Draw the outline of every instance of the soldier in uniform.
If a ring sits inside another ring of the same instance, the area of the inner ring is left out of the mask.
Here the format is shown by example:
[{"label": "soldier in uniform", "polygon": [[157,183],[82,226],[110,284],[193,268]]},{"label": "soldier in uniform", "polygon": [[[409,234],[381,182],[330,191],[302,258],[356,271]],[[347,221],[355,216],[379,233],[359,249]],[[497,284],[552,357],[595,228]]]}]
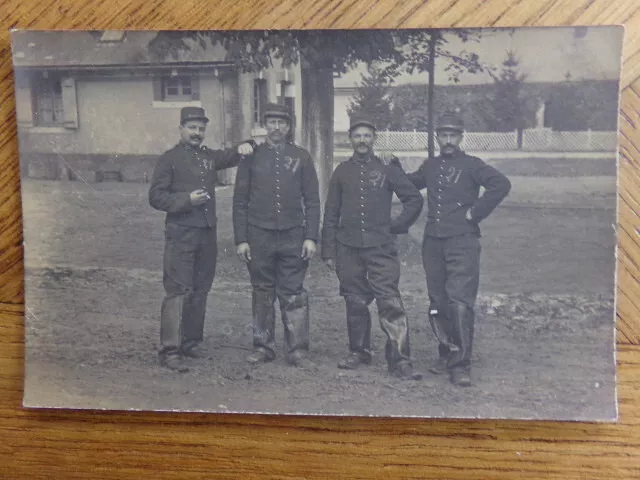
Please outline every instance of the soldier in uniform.
[{"label": "soldier in uniform", "polygon": [[309,309],[308,296],[303,284],[309,261],[316,252],[320,215],[319,187],[316,172],[309,152],[287,140],[291,128],[292,118],[286,106],[278,104],[268,104],[265,108],[264,119],[267,132],[266,142],[257,148],[251,158],[241,162],[237,172],[233,203],[234,230],[238,256],[247,263],[252,286],[253,353],[246,359],[253,365],[271,361],[275,358],[275,300],[278,299],[284,328],[284,351],[286,360],[293,366],[310,367],[308,355],[309,343]]},{"label": "soldier in uniform", "polygon": [[204,353],[198,348],[202,340],[207,297],[215,275],[217,252],[215,188],[217,171],[236,166],[243,156],[253,153],[253,145],[249,142],[224,150],[212,150],[202,145],[208,120],[203,109],[198,107],[186,107],[181,110],[179,131],[181,139],[177,145],[159,157],[153,174],[149,191],[149,202],[153,208],[166,212],[165,233],[165,248],[163,260],[163,284],[166,292],[161,311],[161,348],[159,353],[161,364],[172,370],[182,372],[189,370],[183,362],[183,356],[198,357]]},{"label": "soldier in uniform", "polygon": [[[413,371],[410,354],[408,321],[399,291],[400,266],[395,241],[395,234],[405,233],[420,214],[423,204],[423,198],[401,169],[383,164],[373,151],[376,134],[375,125],[368,118],[351,117],[349,134],[354,150],[353,156],[338,166],[331,179],[325,209],[322,237],[322,257],[329,268],[336,271],[340,285],[340,293],[345,299],[350,353],[338,363],[338,368],[351,369],[371,362],[370,341],[371,319],[368,307],[375,297],[378,309],[380,324],[387,337],[385,352],[389,373],[402,378],[420,378]],[[403,209],[398,217],[390,218],[393,192],[401,200]]]},{"label": "soldier in uniform", "polygon": [[[488,216],[507,195],[511,187],[509,180],[501,173],[478,158],[466,154],[460,149],[464,128],[461,118],[455,114],[449,113],[443,116],[436,129],[440,153],[438,157],[426,160],[417,171],[407,176],[418,189],[427,188],[428,215],[423,241],[423,264],[425,270],[430,303],[429,320],[439,344],[439,357],[429,371],[436,374],[450,373],[450,380],[456,386],[471,386],[470,371],[475,316],[474,309],[479,284],[480,238],[479,223]],[[483,195],[479,196],[480,186],[485,188]]]}]

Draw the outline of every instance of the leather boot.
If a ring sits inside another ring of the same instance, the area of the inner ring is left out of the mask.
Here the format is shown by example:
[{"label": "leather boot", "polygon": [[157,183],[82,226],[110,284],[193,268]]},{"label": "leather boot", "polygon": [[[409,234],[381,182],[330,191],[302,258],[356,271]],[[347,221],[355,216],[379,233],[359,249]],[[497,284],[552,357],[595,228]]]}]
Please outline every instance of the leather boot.
[{"label": "leather boot", "polygon": [[181,350],[182,355],[187,357],[194,358],[198,359],[207,357],[207,351],[203,346],[201,342],[193,341],[184,341]]},{"label": "leather boot", "polygon": [[183,330],[183,324],[185,301],[188,295],[168,296],[164,298],[161,311],[160,339],[161,347],[159,352],[161,364],[173,370],[169,365],[178,363],[182,344]]},{"label": "leather boot", "polygon": [[430,372],[436,374],[442,374],[447,372],[447,368],[449,357],[452,351],[457,350],[457,346],[453,344],[451,337],[451,323],[445,312],[432,306],[429,310],[429,321],[435,336],[439,343],[438,348],[438,359],[433,363],[429,369]]},{"label": "leather boot", "polygon": [[401,297],[377,298],[380,324],[387,337],[387,342],[385,348],[385,353],[389,371],[392,372],[398,368],[402,364],[411,364],[410,355],[409,333],[408,320],[405,313]]},{"label": "leather boot", "polygon": [[189,371],[188,366],[184,365],[182,357],[178,353],[174,352],[160,352],[160,361],[161,365],[170,370],[182,373]]},{"label": "leather boot", "polygon": [[253,353],[246,358],[249,363],[261,363],[270,361],[275,358],[275,310],[274,308],[275,296],[274,292],[266,291],[253,290],[252,295],[253,347]]},{"label": "leather boot", "polygon": [[439,344],[438,348],[439,352],[438,358],[433,362],[429,368],[430,372],[436,375],[440,375],[446,373],[448,370],[448,363],[450,352],[449,348],[443,344]]},{"label": "leather boot", "polygon": [[282,320],[284,327],[284,346],[285,358],[290,364],[298,366],[307,366],[308,362],[309,338],[309,305],[307,292],[304,291],[298,295],[288,296],[280,295],[279,300]]},{"label": "leather boot", "polygon": [[368,306],[372,299],[362,296],[347,296],[345,299],[346,306],[347,326],[350,353],[338,362],[338,368],[345,369],[354,369],[363,364],[371,364],[370,344],[371,326],[371,318]]},{"label": "leather boot", "polygon": [[471,386],[470,375],[471,360],[474,331],[474,311],[468,306],[458,302],[451,302],[449,312],[452,323],[452,339],[458,350],[452,352],[449,358],[448,366],[451,371],[451,380],[455,385],[464,386]]}]

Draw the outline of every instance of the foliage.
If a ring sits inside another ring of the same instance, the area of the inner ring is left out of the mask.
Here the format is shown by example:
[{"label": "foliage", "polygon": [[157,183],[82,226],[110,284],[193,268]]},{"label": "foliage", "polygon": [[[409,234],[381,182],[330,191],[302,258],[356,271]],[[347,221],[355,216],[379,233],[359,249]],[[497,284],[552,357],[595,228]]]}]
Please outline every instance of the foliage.
[{"label": "foliage", "polygon": [[483,112],[491,131],[506,131],[521,130],[534,125],[535,113],[539,99],[526,95],[524,87],[527,76],[521,72],[520,63],[515,51],[508,49],[499,75],[489,72],[494,81],[493,91],[486,97]]},{"label": "foliage", "polygon": [[382,72],[380,67],[375,64],[371,64],[368,69],[367,74],[361,74],[362,83],[357,89],[356,93],[350,104],[348,111],[349,116],[356,114],[369,116],[379,130],[390,128],[391,120],[391,103],[389,97],[389,82]]}]

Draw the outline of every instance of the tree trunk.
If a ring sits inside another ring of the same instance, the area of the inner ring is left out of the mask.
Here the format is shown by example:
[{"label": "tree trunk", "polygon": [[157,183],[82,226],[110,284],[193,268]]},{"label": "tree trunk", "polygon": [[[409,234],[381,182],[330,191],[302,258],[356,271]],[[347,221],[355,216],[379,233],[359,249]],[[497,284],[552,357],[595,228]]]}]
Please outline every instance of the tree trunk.
[{"label": "tree trunk", "polygon": [[436,34],[432,32],[429,37],[429,52],[428,75],[428,95],[427,99],[428,115],[428,158],[430,159],[434,158],[435,154],[434,134],[435,130],[434,119],[434,100],[435,78],[436,39]]},{"label": "tree trunk", "polygon": [[301,65],[302,105],[302,132],[303,146],[308,149],[314,161],[319,181],[321,206],[324,207],[329,183],[333,170],[333,119],[334,115],[333,108],[334,104],[333,67],[313,67],[303,61]]}]

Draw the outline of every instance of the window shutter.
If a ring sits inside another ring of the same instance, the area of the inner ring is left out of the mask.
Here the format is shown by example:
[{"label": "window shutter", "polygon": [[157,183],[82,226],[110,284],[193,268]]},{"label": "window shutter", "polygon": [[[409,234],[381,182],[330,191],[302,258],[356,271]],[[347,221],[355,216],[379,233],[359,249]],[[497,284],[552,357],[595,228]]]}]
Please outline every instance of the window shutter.
[{"label": "window shutter", "polygon": [[33,115],[34,107],[34,96],[30,79],[28,74],[16,72],[15,77],[16,110],[17,122],[19,126],[31,127],[34,123]]},{"label": "window shutter", "polygon": [[199,101],[200,99],[199,77],[198,74],[194,74],[191,78],[191,82],[192,100],[195,101]]},{"label": "window shutter", "polygon": [[153,83],[153,100],[156,101],[162,101],[163,99],[163,86],[162,77],[158,76],[154,76],[152,79]]},{"label": "window shutter", "polygon": [[78,114],[77,101],[76,82],[74,78],[65,78],[61,80],[64,123],[65,128],[76,129],[78,128]]}]

